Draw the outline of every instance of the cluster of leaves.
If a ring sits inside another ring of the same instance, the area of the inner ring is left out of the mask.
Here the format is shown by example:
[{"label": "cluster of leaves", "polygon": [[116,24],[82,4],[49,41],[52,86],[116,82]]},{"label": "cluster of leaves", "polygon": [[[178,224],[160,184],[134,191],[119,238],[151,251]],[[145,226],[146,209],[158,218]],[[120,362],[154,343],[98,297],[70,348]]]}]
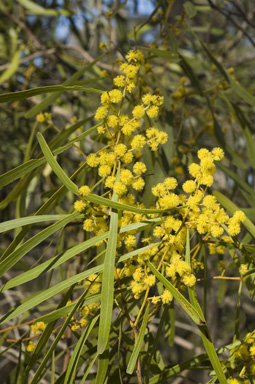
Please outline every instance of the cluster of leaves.
[{"label": "cluster of leaves", "polygon": [[[50,65],[43,77],[31,58],[28,67],[22,67],[20,56],[24,49],[10,52],[11,62],[1,75],[4,91],[0,96],[6,123],[13,112],[30,132],[24,152],[24,162],[0,176],[0,187],[8,186],[0,207],[8,218],[0,226],[0,231],[10,235],[2,246],[0,272],[4,283],[0,289],[5,299],[3,307],[1,351],[5,364],[9,363],[9,354],[14,357],[14,365],[8,382],[37,383],[105,382],[118,383],[164,383],[187,372],[196,382],[211,375],[210,383],[252,383],[254,379],[254,335],[251,316],[243,317],[243,302],[247,305],[254,295],[254,224],[255,194],[252,186],[255,154],[254,133],[251,123],[251,109],[255,104],[253,94],[241,85],[247,82],[242,69],[227,65],[235,55],[235,35],[228,37],[231,48],[221,61],[226,35],[220,28],[213,29],[209,46],[202,41],[207,27],[197,27],[204,24],[209,11],[226,12],[224,6],[212,8],[185,2],[181,10],[175,14],[174,2],[158,1],[148,18],[129,32],[129,41],[124,32],[125,2],[117,9],[114,3],[110,9],[104,3],[99,16],[95,11],[92,24],[96,26],[103,12],[105,34],[99,34],[97,48],[86,56],[91,62],[86,66],[56,50],[57,76],[50,76]],[[38,39],[35,33],[45,19],[51,25],[62,15],[72,20],[76,38],[80,37],[70,10],[45,8],[28,0],[19,0],[19,10],[37,15],[31,32],[26,18],[15,31],[16,47],[21,40],[31,54]],[[214,312],[223,312],[221,329],[216,336],[213,330]],[[11,3],[5,3],[4,14],[9,21],[17,22]],[[68,108],[79,117],[69,115],[67,123],[55,114]],[[165,355],[164,350],[178,351],[178,341],[183,348],[178,357]],[[43,60],[46,45],[52,42],[46,36],[37,42],[43,45],[44,52],[37,56]],[[210,288],[215,297],[215,286],[218,291],[218,303],[211,303]],[[36,105],[31,108],[31,99],[50,92],[46,98],[36,100]],[[122,48],[113,39],[116,24]],[[91,46],[80,38],[78,50]],[[227,309],[228,298],[236,311]],[[98,83],[97,89],[86,87]],[[217,190],[212,192],[213,180]],[[201,354],[202,344],[207,352]],[[152,43],[144,43],[149,36]],[[100,48],[104,53],[96,57]]]}]

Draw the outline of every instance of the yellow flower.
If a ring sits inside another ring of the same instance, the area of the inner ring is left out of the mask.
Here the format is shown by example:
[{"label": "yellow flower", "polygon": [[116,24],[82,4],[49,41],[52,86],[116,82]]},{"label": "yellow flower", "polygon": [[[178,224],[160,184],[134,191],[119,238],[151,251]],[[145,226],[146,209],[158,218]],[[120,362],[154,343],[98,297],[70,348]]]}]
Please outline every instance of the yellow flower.
[{"label": "yellow flower", "polygon": [[110,98],[108,92],[104,92],[101,96],[101,101],[102,105],[109,108],[111,104]]},{"label": "yellow flower", "polygon": [[112,189],[114,186],[114,185],[116,178],[115,176],[109,176],[105,181],[105,186],[108,188]]},{"label": "yellow flower", "polygon": [[185,190],[183,191],[187,193],[191,193],[195,191],[196,188],[196,184],[193,180],[189,180],[187,181],[183,184],[182,189]]},{"label": "yellow flower", "polygon": [[41,332],[43,332],[46,327],[46,324],[43,322],[37,322],[33,325],[31,325],[31,329],[33,333],[37,334]]},{"label": "yellow flower", "polygon": [[43,123],[45,121],[45,117],[44,117],[43,113],[39,113],[36,117],[37,122]]},{"label": "yellow flower", "polygon": [[111,171],[111,167],[107,165],[101,165],[98,170],[98,172],[99,176],[104,178],[110,175]]},{"label": "yellow flower", "polygon": [[137,106],[133,109],[132,113],[135,119],[136,118],[142,118],[144,116],[145,112],[143,105],[139,105]]},{"label": "yellow flower", "polygon": [[114,84],[118,87],[124,87],[125,83],[125,77],[122,75],[118,76],[113,79]]},{"label": "yellow flower", "polygon": [[131,143],[132,150],[133,149],[142,149],[146,144],[146,140],[144,136],[140,135],[136,135],[136,137],[135,135]]},{"label": "yellow flower", "polygon": [[130,185],[131,184],[133,179],[133,175],[132,172],[127,169],[121,169],[120,174],[120,179],[119,177],[120,182],[121,182],[126,185]]},{"label": "yellow flower", "polygon": [[90,154],[87,158],[87,164],[91,167],[95,167],[99,164],[99,160],[97,156],[95,155],[97,154]]},{"label": "yellow flower", "polygon": [[170,178],[166,178],[164,181],[164,183],[165,187],[169,190],[173,190],[177,187],[178,183],[176,179],[172,177],[168,177]]},{"label": "yellow flower", "polygon": [[100,120],[104,119],[107,115],[108,113],[108,109],[106,107],[102,106],[98,108],[94,117],[95,117],[96,120]]},{"label": "yellow flower", "polygon": [[239,222],[243,222],[246,218],[246,217],[243,211],[236,211],[233,216],[233,219]]},{"label": "yellow flower", "polygon": [[224,152],[221,148],[215,147],[217,148],[213,148],[212,152],[213,158],[214,160],[219,161],[223,159],[224,157]]},{"label": "yellow flower", "polygon": [[200,148],[202,149],[198,150],[197,154],[199,159],[201,160],[205,158],[210,156],[210,154],[209,150],[205,148]]},{"label": "yellow flower", "polygon": [[119,90],[115,89],[109,92],[110,101],[113,103],[118,103],[122,100],[123,96],[122,92]]},{"label": "yellow flower", "polygon": [[112,128],[113,128],[117,127],[118,123],[118,117],[114,115],[110,115],[109,117],[108,115],[107,122],[108,126]]},{"label": "yellow flower", "polygon": [[248,268],[246,264],[241,264],[241,265],[239,269],[240,275],[242,276],[246,273],[248,272]]},{"label": "yellow flower", "polygon": [[86,207],[86,203],[84,203],[84,202],[80,200],[81,201],[76,201],[74,204],[74,208],[76,211],[81,213],[82,212],[83,212]]},{"label": "yellow flower", "polygon": [[99,126],[97,129],[97,132],[100,134],[104,134],[105,132],[105,128],[103,126]]},{"label": "yellow flower", "polygon": [[182,280],[185,285],[189,287],[191,287],[195,285],[196,281],[196,277],[192,274],[188,275],[185,275]]},{"label": "yellow flower", "polygon": [[133,156],[132,152],[128,152],[122,157],[122,161],[127,164],[130,164],[133,160]]},{"label": "yellow flower", "polygon": [[136,190],[142,190],[145,184],[144,180],[143,180],[140,176],[137,180],[132,183],[132,187]]},{"label": "yellow flower", "polygon": [[163,304],[168,304],[173,300],[173,296],[172,295],[168,290],[164,290],[163,294],[161,295],[161,299]]},{"label": "yellow flower", "polygon": [[158,116],[159,112],[159,108],[156,106],[151,106],[146,112],[149,117],[152,118],[156,118]]},{"label": "yellow flower", "polygon": [[80,186],[79,192],[81,196],[86,197],[91,191],[91,189],[87,186],[86,185],[81,187]]},{"label": "yellow flower", "polygon": [[27,346],[26,349],[28,352],[33,352],[34,351],[36,346],[34,342],[33,341],[29,341]]},{"label": "yellow flower", "polygon": [[153,275],[149,275],[144,279],[143,283],[150,287],[151,287],[155,284],[156,280],[155,276]]},{"label": "yellow flower", "polygon": [[170,264],[172,265],[166,267],[166,276],[171,277],[175,277],[176,271],[175,265],[174,264]]},{"label": "yellow flower", "polygon": [[141,162],[136,162],[133,167],[133,171],[135,174],[140,176],[141,174],[146,172],[147,169],[145,164]]},{"label": "yellow flower", "polygon": [[128,84],[127,87],[127,91],[130,93],[132,93],[133,89],[134,91],[135,86],[136,85],[132,82]]},{"label": "yellow flower", "polygon": [[84,222],[83,227],[84,230],[90,232],[92,232],[94,230],[95,226],[93,223],[94,222],[90,219],[86,219]]},{"label": "yellow flower", "polygon": [[125,240],[125,245],[128,247],[135,247],[136,245],[136,239],[134,235],[128,235],[126,239]]},{"label": "yellow flower", "polygon": [[190,175],[194,177],[195,178],[197,178],[200,174],[200,166],[198,164],[194,163],[193,163],[189,165],[189,171]]},{"label": "yellow flower", "polygon": [[121,196],[127,192],[127,188],[124,184],[120,182],[116,182],[114,186],[114,192],[118,194],[118,196]]},{"label": "yellow flower", "polygon": [[117,155],[121,157],[127,152],[127,148],[126,145],[125,145],[121,143],[117,145],[116,145],[114,149],[114,151]]}]

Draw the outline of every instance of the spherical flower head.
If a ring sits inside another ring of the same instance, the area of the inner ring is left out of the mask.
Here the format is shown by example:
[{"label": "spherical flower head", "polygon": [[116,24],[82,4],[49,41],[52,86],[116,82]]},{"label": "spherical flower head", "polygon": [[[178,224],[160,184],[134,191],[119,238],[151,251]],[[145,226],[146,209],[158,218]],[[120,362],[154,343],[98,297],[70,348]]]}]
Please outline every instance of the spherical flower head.
[{"label": "spherical flower head", "polygon": [[176,269],[174,264],[170,264],[172,265],[166,267],[166,275],[167,277],[171,277],[171,278],[175,277],[176,273]]},{"label": "spherical flower head", "polygon": [[126,246],[129,247],[136,247],[136,237],[133,235],[128,235],[125,240],[125,242],[124,240]]},{"label": "spherical flower head", "polygon": [[119,178],[120,182],[121,182],[126,185],[130,185],[131,184],[133,180],[133,176],[132,172],[127,169],[121,169],[120,173],[120,177]]},{"label": "spherical flower head", "polygon": [[114,85],[118,87],[124,87],[125,83],[125,77],[122,75],[115,77],[113,80]]},{"label": "spherical flower head", "polygon": [[188,274],[192,273],[191,272],[191,266],[190,268],[189,264],[184,261],[180,260],[180,261],[176,263],[176,269],[177,273],[181,276]]},{"label": "spherical flower head", "polygon": [[161,226],[157,226],[154,228],[153,235],[158,238],[165,236],[163,235],[165,235],[165,231],[164,228],[161,227]]},{"label": "spherical flower head", "polygon": [[110,176],[106,178],[105,183],[105,187],[108,188],[112,189],[114,186],[115,180],[116,182],[116,177],[114,176]]},{"label": "spherical flower head", "polygon": [[141,174],[145,173],[147,169],[145,164],[141,162],[136,162],[133,167],[133,171],[135,174],[140,176]]},{"label": "spherical flower head", "polygon": [[120,182],[116,182],[113,189],[115,194],[116,193],[119,195],[117,196],[121,196],[123,195],[127,192],[127,188],[124,184]]},{"label": "spherical flower head", "polygon": [[200,160],[201,160],[207,157],[210,157],[210,153],[208,149],[204,148],[203,148],[199,150],[198,149],[197,155]]},{"label": "spherical flower head", "polygon": [[138,105],[133,109],[132,113],[135,119],[136,118],[142,118],[145,114],[145,110],[143,106],[144,105]]},{"label": "spherical flower head", "polygon": [[108,116],[107,121],[108,126],[111,128],[116,128],[118,124],[118,120],[119,121],[117,116],[113,115],[109,115],[111,116]]},{"label": "spherical flower head", "polygon": [[99,126],[97,129],[97,132],[100,134],[104,134],[105,132],[105,128],[103,126]]},{"label": "spherical flower head", "polygon": [[76,201],[74,204],[74,209],[78,212],[82,213],[85,209],[86,207],[86,203],[84,203],[84,202],[80,200],[81,201]]},{"label": "spherical flower head", "polygon": [[240,274],[241,276],[245,275],[248,271],[248,268],[246,264],[241,264],[240,268],[239,269]]},{"label": "spherical flower head", "polygon": [[154,285],[155,285],[156,279],[154,275],[148,275],[143,281],[146,286],[151,287]]},{"label": "spherical flower head", "polygon": [[37,123],[38,122],[43,123],[45,120],[45,118],[42,112],[40,113],[36,116]]},{"label": "spherical flower head", "polygon": [[89,186],[85,185],[81,187],[80,186],[79,192],[81,196],[86,197],[90,192],[91,194],[91,190]]},{"label": "spherical flower head", "polygon": [[182,190],[183,188],[184,192],[189,193],[193,193],[196,189],[196,184],[193,180],[190,180],[186,181],[182,186]]},{"label": "spherical flower head", "polygon": [[95,119],[99,121],[100,120],[104,119],[107,115],[108,113],[108,109],[104,106],[102,106],[98,108],[94,117],[95,117]]},{"label": "spherical flower head", "polygon": [[156,186],[152,187],[152,194],[157,197],[162,197],[166,195],[167,193],[165,186],[165,184],[163,183],[158,183]]},{"label": "spherical flower head", "polygon": [[162,144],[162,145],[166,143],[168,139],[168,135],[167,133],[162,131],[158,131],[157,140],[158,144]]},{"label": "spherical flower head", "polygon": [[158,303],[160,300],[160,296],[153,296],[151,299],[152,304],[154,304],[154,305]]},{"label": "spherical flower head", "polygon": [[138,282],[142,279],[144,275],[143,271],[141,267],[138,267],[134,273],[133,274],[133,279],[137,282]]},{"label": "spherical flower head", "polygon": [[189,287],[193,287],[195,285],[196,281],[196,277],[192,274],[188,275],[186,275],[182,278],[182,282],[187,286]]},{"label": "spherical flower head", "polygon": [[129,93],[133,93],[132,92],[135,88],[135,86],[136,88],[135,83],[131,82],[127,85],[127,90]]},{"label": "spherical flower head", "polygon": [[83,228],[85,231],[92,232],[94,230],[95,226],[92,220],[90,219],[86,219],[83,224]]},{"label": "spherical flower head", "polygon": [[208,195],[204,197],[203,202],[204,207],[211,209],[213,209],[213,210],[217,208],[218,206],[218,205],[217,201],[215,197],[211,195]]},{"label": "spherical flower head", "polygon": [[123,96],[122,92],[119,90],[115,89],[109,92],[110,101],[113,103],[118,103],[122,100]]},{"label": "spherical flower head", "polygon": [[161,299],[163,304],[169,304],[173,299],[173,297],[171,293],[166,288],[161,296]]},{"label": "spherical flower head", "polygon": [[224,157],[224,152],[221,148],[217,147],[215,148],[213,148],[212,152],[213,158],[214,160],[219,161],[223,159]]},{"label": "spherical flower head", "polygon": [[211,169],[213,165],[213,158],[211,156],[207,156],[209,157],[202,158],[200,162],[200,164],[202,168],[208,170],[206,169]]},{"label": "spherical flower head", "polygon": [[87,162],[86,160],[87,164],[91,167],[95,167],[98,166],[99,162],[99,158],[95,155],[97,154],[92,154],[94,153],[90,154],[87,158]]},{"label": "spherical flower head", "polygon": [[123,155],[127,152],[127,148],[126,145],[125,145],[121,143],[119,144],[114,147],[114,151],[116,155],[120,157],[125,156]]},{"label": "spherical flower head", "polygon": [[209,187],[212,186],[212,185],[214,181],[213,176],[209,174],[206,174],[206,173],[201,177],[200,182],[203,185],[205,185]]},{"label": "spherical flower head", "polygon": [[149,93],[145,94],[142,98],[142,100],[145,105],[149,105],[153,104],[154,97],[153,96],[151,93]]},{"label": "spherical flower head", "polygon": [[142,149],[146,144],[146,140],[144,136],[140,135],[135,135],[132,141],[131,142],[131,147],[133,150],[136,149]]},{"label": "spherical flower head", "polygon": [[243,211],[242,211],[239,210],[235,212],[233,216],[233,220],[237,221],[238,222],[243,222],[246,218],[246,216]]},{"label": "spherical flower head", "polygon": [[111,104],[111,102],[110,97],[108,92],[104,92],[101,96],[101,104],[104,106],[109,108]]},{"label": "spherical flower head", "polygon": [[33,341],[29,341],[27,347],[26,348],[27,352],[33,352],[34,351],[36,346],[34,342]]},{"label": "spherical flower head", "polygon": [[[241,231],[241,229],[240,224],[234,221],[235,222],[230,222],[228,226],[228,231],[230,235],[230,236],[234,236],[238,235]],[[229,222],[231,220],[230,218]]]},{"label": "spherical flower head", "polygon": [[137,128],[136,127],[132,122],[131,120],[130,122],[129,122],[123,126],[121,130],[124,135],[128,136],[132,134]]},{"label": "spherical flower head", "polygon": [[237,379],[228,379],[228,384],[238,384],[241,382]]},{"label": "spherical flower head", "polygon": [[132,152],[128,152],[122,157],[122,161],[126,164],[130,164],[133,160],[133,154]]},{"label": "spherical flower head", "polygon": [[136,190],[138,191],[142,190],[145,184],[144,180],[140,177],[132,183],[132,187]]},{"label": "spherical flower head", "polygon": [[180,202],[179,196],[173,193],[170,193],[172,194],[166,195],[162,197],[158,200],[159,204],[162,209],[170,209],[174,208],[178,206]]},{"label": "spherical flower head", "polygon": [[215,236],[216,238],[221,236],[223,234],[224,230],[223,228],[217,225],[212,225],[210,228],[210,232],[214,238]]},{"label": "spherical flower head", "polygon": [[136,50],[130,50],[126,56],[126,58],[129,63],[132,62],[133,62],[141,64],[144,62],[144,57],[142,53],[140,51]]},{"label": "spherical flower head", "polygon": [[33,325],[31,325],[31,329],[33,333],[37,334],[41,332],[43,332],[46,327],[46,324],[43,322],[38,322]]},{"label": "spherical flower head", "polygon": [[111,171],[111,167],[108,165],[101,165],[98,170],[98,172],[99,176],[104,178],[110,175]]},{"label": "spherical flower head", "polygon": [[197,178],[200,174],[201,169],[199,165],[195,163],[193,163],[189,165],[189,172],[192,177]]},{"label": "spherical flower head", "polygon": [[250,351],[250,355],[254,357],[255,355],[255,345],[253,346],[251,346],[249,350]]},{"label": "spherical flower head", "polygon": [[164,181],[164,183],[165,187],[169,190],[173,190],[176,189],[176,188],[178,184],[177,180],[175,178],[171,177],[168,177],[170,178],[166,178]]},{"label": "spherical flower head", "polygon": [[127,78],[132,80],[133,79],[134,79],[139,69],[139,67],[131,64],[128,64],[128,65],[124,67],[125,66],[121,66],[121,70],[126,74]]},{"label": "spherical flower head", "polygon": [[159,108],[156,106],[152,106],[146,111],[147,115],[151,118],[155,118],[158,117],[159,112]]}]

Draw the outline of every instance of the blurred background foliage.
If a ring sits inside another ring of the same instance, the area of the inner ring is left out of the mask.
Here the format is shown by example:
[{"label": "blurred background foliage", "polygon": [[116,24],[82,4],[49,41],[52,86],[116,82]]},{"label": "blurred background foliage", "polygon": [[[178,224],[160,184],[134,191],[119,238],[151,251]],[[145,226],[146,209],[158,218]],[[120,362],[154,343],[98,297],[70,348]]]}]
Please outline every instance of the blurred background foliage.
[{"label": "blurred background foliage", "polygon": [[[152,177],[148,178],[142,199],[148,207],[151,203],[150,187],[168,175],[175,176],[181,183],[187,179],[188,167],[199,148],[219,146],[224,149],[226,156],[216,173],[214,187],[247,213],[252,222],[255,218],[255,141],[254,116],[255,98],[254,94],[255,78],[254,62],[255,56],[255,3],[251,0],[221,0],[173,1],[133,0],[121,1],[99,0],[47,0],[43,1],[17,0],[2,0],[0,6],[0,94],[54,85],[79,85],[107,90],[111,90],[112,78],[119,72],[117,60],[122,59],[129,50],[135,48],[141,49],[146,59],[146,72],[139,78],[140,92],[147,90],[161,93],[164,97],[164,107],[157,124],[169,134],[169,142],[163,146],[159,155],[145,152],[144,160]],[[40,148],[34,136],[36,130],[42,132],[53,149],[80,134],[86,118],[86,128],[93,125],[93,115],[99,104],[99,95],[77,91],[55,93],[49,96],[44,94],[0,104],[1,140],[0,173],[6,173],[23,162],[41,155]],[[48,167],[42,166],[42,178],[36,170],[20,181],[11,183],[0,192],[3,219],[25,216],[34,213],[61,184]],[[208,321],[216,346],[229,343],[229,313],[235,315],[236,286],[211,282],[208,294],[211,309],[208,313]],[[172,365],[192,355],[198,338],[193,329],[180,318],[176,322],[177,330],[175,353],[171,358],[164,356]],[[89,153],[94,150],[94,142],[89,138],[67,152],[58,156],[58,161],[70,176],[84,159],[81,152]],[[59,252],[75,243],[84,236],[81,229],[66,226],[67,238],[64,231],[44,245],[46,255],[53,246]],[[246,333],[251,327],[254,312],[247,290],[241,305],[241,327]],[[73,205],[73,196],[68,194],[66,198],[53,208],[52,212],[63,213]],[[39,250],[16,267],[25,270],[43,253]],[[35,115],[41,112],[52,114],[41,123],[35,123]],[[218,256],[211,256],[208,267],[215,272]],[[1,248],[3,252],[13,238],[9,235],[2,241]],[[43,288],[44,281],[37,278],[33,291]],[[138,101],[131,95],[130,102],[134,106]],[[246,237],[247,244],[252,240],[249,233]],[[250,286],[250,295],[254,295],[254,288]],[[58,282],[64,270],[55,278]],[[27,292],[20,291],[21,299]],[[228,267],[235,268],[231,260]],[[223,301],[225,290],[229,293]],[[83,174],[78,181],[82,184]],[[202,350],[196,347],[196,354]]]}]

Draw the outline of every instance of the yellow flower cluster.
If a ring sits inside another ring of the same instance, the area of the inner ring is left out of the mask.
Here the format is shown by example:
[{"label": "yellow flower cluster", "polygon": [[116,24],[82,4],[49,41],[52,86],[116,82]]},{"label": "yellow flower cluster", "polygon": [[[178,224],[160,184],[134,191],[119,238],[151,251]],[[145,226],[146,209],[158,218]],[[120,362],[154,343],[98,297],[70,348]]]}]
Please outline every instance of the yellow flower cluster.
[{"label": "yellow flower cluster", "polygon": [[44,331],[45,327],[46,329],[46,324],[43,322],[36,322],[35,324],[31,325],[31,329],[32,333],[37,334],[39,334]]},{"label": "yellow flower cluster", "polygon": [[[234,384],[238,383],[247,384],[254,381],[255,377],[255,364],[254,360],[255,354],[255,331],[247,333],[241,342],[241,344],[231,350],[231,355],[229,359],[225,364],[227,368],[231,371],[231,376],[237,372],[239,378],[233,378],[231,377],[227,383]],[[239,373],[242,372],[242,374]]]},{"label": "yellow flower cluster", "polygon": [[[160,240],[160,247],[152,247],[147,251],[139,254],[115,269],[115,279],[120,280],[128,277],[131,291],[135,299],[139,299],[144,292],[148,297],[151,287],[156,286],[156,279],[145,263],[149,260],[179,289],[195,286],[196,280],[194,270],[203,269],[203,263],[193,257],[190,266],[185,260],[185,253],[187,229],[201,236],[209,244],[210,252],[224,253],[224,245],[232,241],[231,236],[235,236],[242,230],[240,225],[245,219],[243,212],[237,211],[231,219],[214,197],[206,190],[213,185],[215,169],[215,162],[223,159],[224,153],[221,148],[208,149],[203,148],[198,151],[199,164],[191,163],[188,168],[191,179],[184,182],[182,186],[183,193],[179,193],[177,180],[173,177],[169,177],[152,187],[152,193],[155,197],[156,203],[150,208],[163,210],[161,214],[147,215],[123,211],[118,222],[119,227],[142,222],[155,218],[159,221],[154,227],[151,237],[140,239],[144,243],[153,246],[154,242]],[[159,147],[167,142],[168,134],[151,124],[151,119],[158,117],[163,101],[163,97],[148,90],[132,108],[129,112],[125,104],[127,94],[133,91],[137,84],[139,71],[143,69],[145,62],[142,53],[134,49],[126,55],[126,62],[120,64],[120,70],[123,74],[116,76],[113,80],[114,87],[111,91],[102,93],[100,107],[96,110],[95,119],[101,122],[97,130],[100,140],[99,152],[88,154],[86,161],[87,167],[94,168],[93,172],[96,186],[100,184],[103,192],[111,197],[114,193],[118,195],[118,202],[140,208],[145,208],[143,204],[136,201],[136,193],[144,188],[147,168],[142,158],[142,151],[145,146],[152,151],[157,151]],[[85,214],[83,226],[84,230],[99,235],[109,230],[109,209],[97,204],[87,203],[86,198],[92,190],[85,185],[79,189],[81,199],[73,205],[77,211]],[[138,238],[135,231],[117,234],[117,253],[122,252],[124,248],[129,252],[136,248]],[[97,275],[92,275],[82,283],[92,295],[100,292],[101,282]],[[161,295],[149,298],[154,303],[168,304],[174,299],[169,291],[165,290]],[[82,324],[75,320],[72,326],[75,331]],[[223,236],[225,229],[230,236]],[[183,79],[180,89],[187,81]],[[81,321],[86,324],[86,315]],[[239,273],[244,273],[244,266]]]}]

